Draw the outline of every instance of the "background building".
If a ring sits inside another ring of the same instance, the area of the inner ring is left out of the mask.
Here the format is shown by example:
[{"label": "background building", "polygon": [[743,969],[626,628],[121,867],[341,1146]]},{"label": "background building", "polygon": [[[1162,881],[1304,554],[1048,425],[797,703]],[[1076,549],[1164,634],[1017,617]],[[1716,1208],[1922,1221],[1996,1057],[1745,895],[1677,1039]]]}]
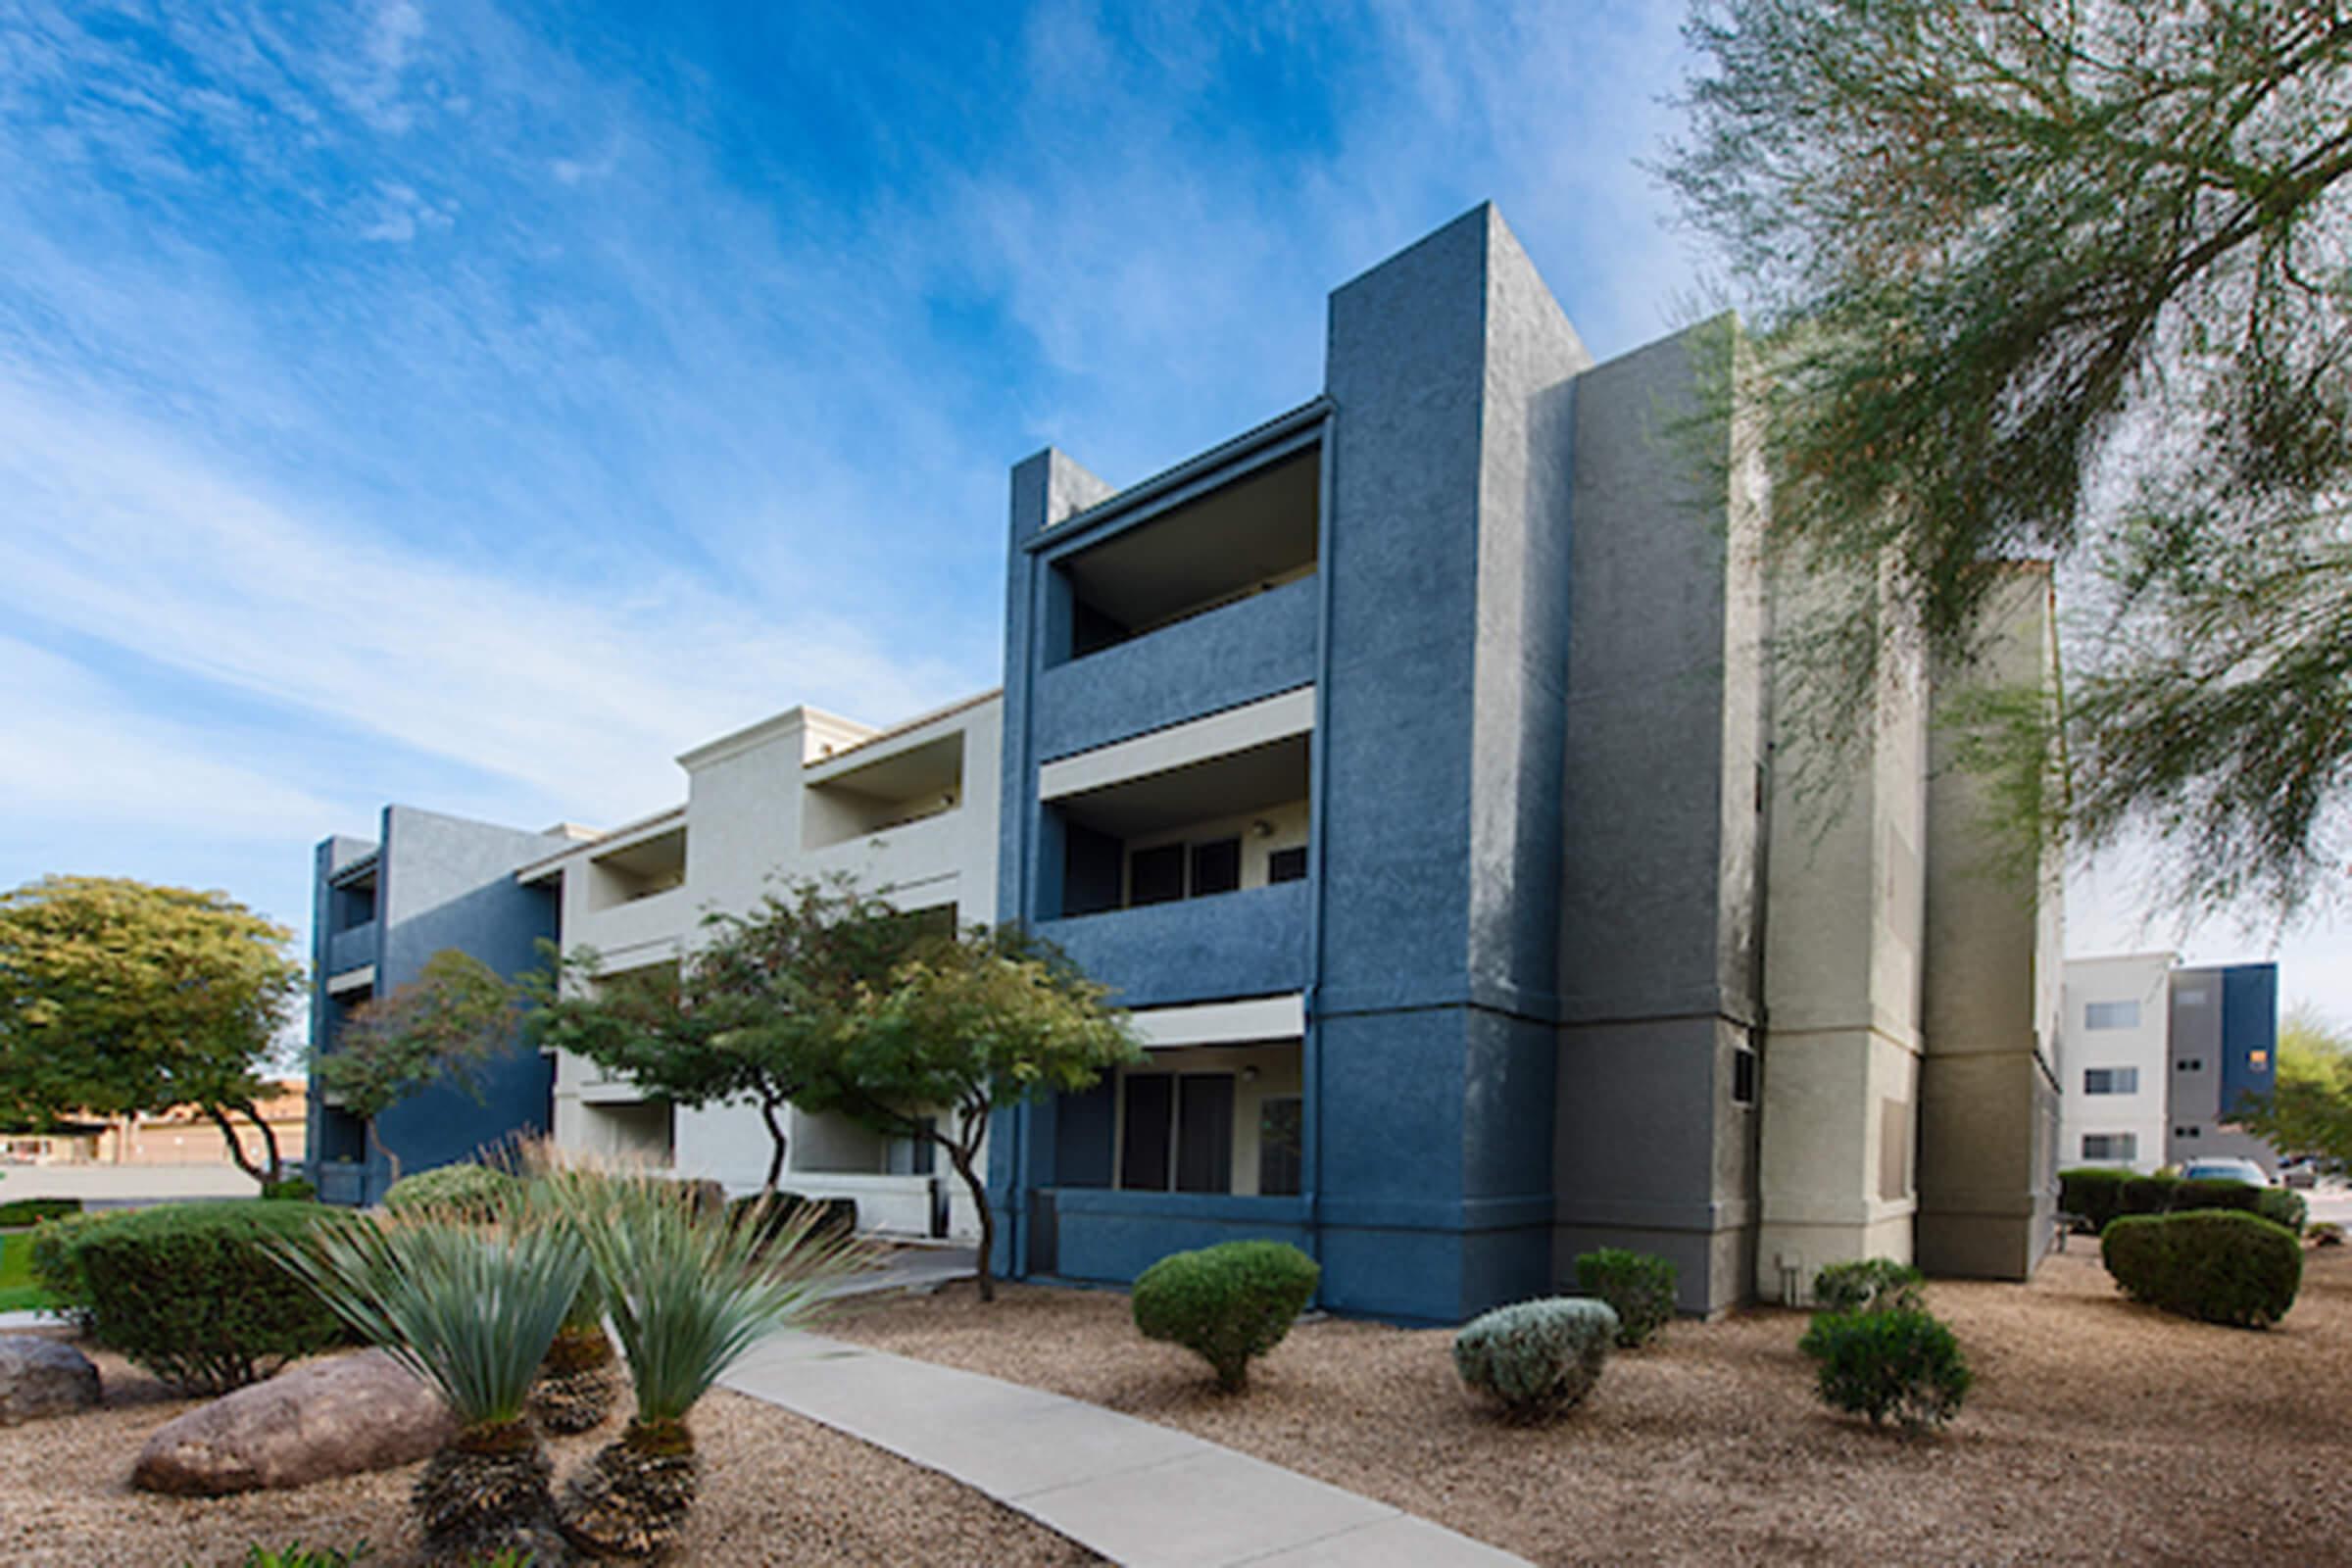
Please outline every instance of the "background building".
[{"label": "background building", "polygon": [[2268,963],[2180,968],[2172,952],[2074,959],[2067,963],[2063,1155],[2066,1164],[2107,1164],[2147,1171],[2205,1155],[2252,1157],[2267,1170],[2276,1165],[2278,1151],[2229,1122],[2229,1111],[2248,1094],[2266,1094],[2275,1086],[2278,1019],[2276,965]]}]

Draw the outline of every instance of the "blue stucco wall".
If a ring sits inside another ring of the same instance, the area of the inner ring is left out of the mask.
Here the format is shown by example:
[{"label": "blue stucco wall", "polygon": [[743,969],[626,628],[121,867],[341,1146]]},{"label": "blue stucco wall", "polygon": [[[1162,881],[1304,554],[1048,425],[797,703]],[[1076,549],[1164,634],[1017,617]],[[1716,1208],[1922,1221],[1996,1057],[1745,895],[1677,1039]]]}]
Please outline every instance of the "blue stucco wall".
[{"label": "blue stucco wall", "polygon": [[[397,806],[386,808],[377,848],[376,958],[376,996],[416,979],[428,957],[445,949],[462,950],[509,977],[539,965],[538,941],[557,937],[557,906],[550,890],[516,885],[513,872],[555,847],[547,836]],[[437,1085],[419,1092],[377,1117],[377,1139],[407,1174],[466,1158],[514,1139],[543,1135],[550,1124],[551,1068],[542,1054],[518,1041],[479,1076],[480,1101],[454,1086]],[[364,1178],[320,1161],[322,1195],[367,1202],[379,1199],[392,1178],[392,1159],[379,1149],[367,1161]],[[314,999],[322,1022],[319,1041],[330,1040],[334,1010],[321,986]],[[315,902],[323,914],[328,903],[323,868]],[[339,1152],[331,1136],[321,1154]],[[322,866],[334,842],[320,848]]]},{"label": "blue stucco wall", "polygon": [[1036,929],[1069,955],[1091,977],[1112,987],[1116,1004],[1130,1008],[1300,991],[1306,980],[1306,936],[1311,888],[1303,881],[1042,923]]},{"label": "blue stucco wall", "polygon": [[[2276,1089],[2278,1008],[2276,964],[2262,963],[2227,967],[2222,974],[2222,1029],[2220,1109],[2225,1118],[2249,1095],[2268,1095]],[[2257,1068],[2252,1060],[2258,1052],[2264,1064]]]},{"label": "blue stucco wall", "polygon": [[1306,685],[1314,679],[1318,585],[1309,577],[1162,628],[1136,640],[1039,670],[1036,686],[1035,755],[1043,762]]}]

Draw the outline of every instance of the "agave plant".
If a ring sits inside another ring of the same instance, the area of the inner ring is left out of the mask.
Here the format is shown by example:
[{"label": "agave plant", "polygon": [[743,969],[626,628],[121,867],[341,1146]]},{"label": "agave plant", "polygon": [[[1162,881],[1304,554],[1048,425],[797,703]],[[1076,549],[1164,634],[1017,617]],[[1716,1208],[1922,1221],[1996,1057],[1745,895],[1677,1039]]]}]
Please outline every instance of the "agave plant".
[{"label": "agave plant", "polygon": [[400,1361],[440,1396],[460,1423],[458,1435],[429,1460],[412,1494],[431,1560],[455,1563],[503,1551],[560,1561],[564,1545],[555,1529],[549,1463],[526,1412],[526,1401],[543,1358],[587,1277],[589,1260],[578,1239],[562,1228],[529,1222],[517,1209],[499,1227],[461,1226],[431,1215],[335,1227],[278,1248],[279,1257],[363,1337]]},{"label": "agave plant", "polygon": [[603,1321],[603,1298],[592,1275],[583,1287],[549,1348],[529,1397],[528,1412],[544,1431],[560,1434],[582,1434],[605,1423],[616,1402],[619,1387],[613,1350]]},{"label": "agave plant", "polygon": [[619,1439],[602,1448],[568,1487],[562,1510],[563,1529],[575,1544],[599,1556],[651,1559],[674,1548],[700,1485],[688,1413],[722,1374],[766,1337],[809,1317],[821,1303],[823,1286],[858,1266],[861,1250],[849,1238],[814,1236],[815,1210],[778,1224],[757,1211],[732,1217],[699,1202],[691,1188],[657,1176],[553,1163],[542,1170],[539,1187],[591,1255],[604,1305],[623,1348],[636,1402],[635,1414]]}]

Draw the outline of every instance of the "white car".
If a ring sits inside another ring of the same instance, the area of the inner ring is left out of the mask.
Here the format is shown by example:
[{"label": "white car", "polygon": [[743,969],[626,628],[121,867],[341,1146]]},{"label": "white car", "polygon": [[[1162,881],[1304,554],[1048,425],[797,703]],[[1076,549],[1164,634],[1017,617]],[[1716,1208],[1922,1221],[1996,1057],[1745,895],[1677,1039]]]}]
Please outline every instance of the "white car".
[{"label": "white car", "polygon": [[2274,1186],[2273,1178],[2254,1160],[2233,1156],[2210,1156],[2189,1160],[2183,1164],[2180,1173],[2181,1180],[2209,1180],[2235,1181],[2258,1187]]}]

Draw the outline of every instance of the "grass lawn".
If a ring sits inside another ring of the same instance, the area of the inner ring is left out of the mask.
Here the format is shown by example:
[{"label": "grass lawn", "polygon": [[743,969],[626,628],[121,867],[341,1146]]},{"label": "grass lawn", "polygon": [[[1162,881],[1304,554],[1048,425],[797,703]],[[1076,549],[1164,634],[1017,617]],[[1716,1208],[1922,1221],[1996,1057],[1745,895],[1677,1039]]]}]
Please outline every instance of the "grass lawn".
[{"label": "grass lawn", "polygon": [[1552,1427],[1501,1425],[1461,1391],[1449,1364],[1450,1334],[1333,1320],[1303,1323],[1255,1369],[1247,1395],[1218,1396],[1197,1359],[1135,1336],[1124,1295],[1013,1285],[989,1308],[959,1285],[939,1296],[844,1307],[819,1332],[1068,1395],[1194,1433],[1384,1501],[1542,1563],[1729,1562],[2342,1563],[2352,1496],[2352,1430],[2343,1396],[2352,1383],[2352,1247],[2310,1251],[2300,1299],[2280,1326],[2259,1333],[2185,1322],[2123,1300],[2085,1244],[2047,1260],[2032,1284],[1935,1282],[1930,1305],[1952,1325],[1978,1376],[1958,1421],[1940,1438],[1910,1440],[1827,1411],[1796,1345],[1805,1315],[1772,1308],[1671,1326],[1657,1347],[1614,1356],[1589,1402]]},{"label": "grass lawn", "polygon": [[32,1283],[29,1271],[29,1250],[30,1230],[0,1231],[0,1311],[29,1310],[49,1305],[49,1298]]}]

